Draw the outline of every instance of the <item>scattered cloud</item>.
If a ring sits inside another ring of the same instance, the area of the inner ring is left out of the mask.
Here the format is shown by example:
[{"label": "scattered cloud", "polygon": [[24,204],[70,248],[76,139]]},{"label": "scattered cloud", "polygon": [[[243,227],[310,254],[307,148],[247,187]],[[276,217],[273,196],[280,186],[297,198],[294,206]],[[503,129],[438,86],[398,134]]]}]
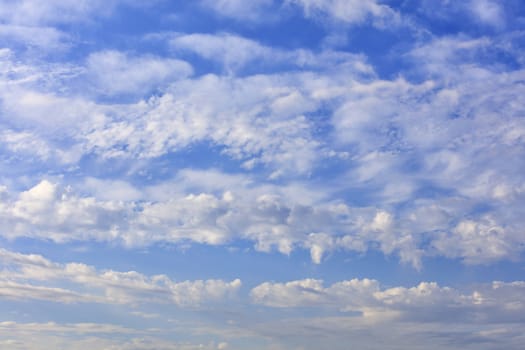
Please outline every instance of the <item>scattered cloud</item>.
[{"label": "scattered cloud", "polygon": [[[0,0],[0,179],[0,287],[4,320],[0,320],[0,347],[19,349],[254,349],[316,349],[321,348],[420,349],[432,342],[432,349],[521,349],[524,341],[522,261],[525,253],[525,161],[523,4],[518,1],[470,0],[466,1],[296,0],[231,0],[186,2],[118,0],[68,1]],[[389,275],[387,279],[347,279],[349,262],[372,277]]]}]

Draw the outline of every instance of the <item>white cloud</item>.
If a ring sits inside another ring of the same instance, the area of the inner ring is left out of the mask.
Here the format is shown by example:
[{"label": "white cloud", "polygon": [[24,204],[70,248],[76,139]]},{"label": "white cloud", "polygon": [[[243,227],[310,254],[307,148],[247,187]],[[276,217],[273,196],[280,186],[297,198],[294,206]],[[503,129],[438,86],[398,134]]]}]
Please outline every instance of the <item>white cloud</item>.
[{"label": "white cloud", "polygon": [[178,33],[171,35],[169,42],[171,47],[177,51],[188,52],[193,52],[206,59],[221,63],[228,73],[234,73],[249,65],[252,71],[258,68],[264,70],[270,67],[277,67],[282,66],[282,70],[293,68],[311,69],[315,71],[319,69],[336,69],[341,73],[348,73],[358,76],[374,76],[374,70],[367,62],[363,55],[327,50],[316,53],[305,49],[287,50],[264,45],[254,40],[229,33],[208,34],[198,33],[189,34]]},{"label": "white cloud", "polygon": [[163,58],[152,56],[133,56],[117,51],[103,51],[90,54],[87,60],[87,64],[88,74],[95,84],[97,91],[109,95],[130,93],[136,95],[142,96],[146,93],[154,89],[161,89],[167,84],[187,77],[191,75],[193,71],[191,65],[186,62],[180,60]]},{"label": "white cloud", "polygon": [[250,1],[236,0],[201,0],[201,5],[211,9],[218,14],[222,16],[244,21],[258,21],[262,20],[261,16],[268,16],[267,10],[273,4],[274,0],[254,0]]},{"label": "white cloud", "polygon": [[10,349],[31,350],[40,350],[65,348],[73,350],[105,349],[118,350],[214,350],[218,347],[215,342],[201,343],[174,342],[164,335],[155,330],[129,328],[114,324],[96,323],[57,323],[53,322],[41,323],[25,323],[6,321],[0,323],[0,346],[6,346]]},{"label": "white cloud", "polygon": [[[104,158],[153,158],[181,150],[200,142],[211,142],[219,146],[225,146],[224,153],[235,159],[243,160],[247,170],[261,163],[274,169],[274,177],[295,173],[308,173],[318,158],[319,152],[328,154],[313,137],[313,126],[304,114],[314,112],[324,100],[322,94],[334,94],[330,91],[317,91],[333,84],[321,75],[310,73],[303,73],[249,76],[245,78],[225,77],[209,75],[194,79],[177,80],[162,96],[126,105],[107,105],[96,103],[78,95],[84,83],[86,91],[94,91],[90,83],[101,84],[96,90],[109,94],[125,93],[138,97],[153,89],[186,75],[188,67],[183,62],[146,56],[138,57],[128,56],[118,52],[110,51],[93,54],[88,60],[87,72],[78,72],[78,68],[26,67],[15,64],[16,58],[5,55],[6,63],[20,72],[14,80],[11,68],[6,82],[10,87],[1,92],[3,99],[3,121],[11,129],[22,130],[46,141],[55,151],[54,157],[59,157],[60,162],[76,162],[85,155],[98,155]],[[360,55],[326,52],[317,55],[307,51],[283,52],[283,57],[293,57],[294,64],[338,70],[338,85],[342,84],[345,76],[368,76],[374,73]],[[214,50],[208,52],[204,43],[201,49],[212,57],[222,59]],[[258,58],[251,48],[246,50],[246,59]],[[220,36],[204,36],[205,41],[221,41]],[[262,47],[263,56],[271,57],[272,49]],[[63,90],[65,84],[67,93],[55,94],[45,90]],[[235,41],[247,41],[243,38],[226,36]],[[227,46],[220,42],[219,49],[228,51]],[[259,44],[248,41],[250,47]],[[53,84],[46,89],[41,89],[48,84]]]},{"label": "white cloud", "polygon": [[480,221],[467,220],[463,220],[457,224],[449,235],[440,235],[433,243],[434,247],[443,255],[452,258],[461,257],[465,259],[465,262],[473,264],[478,263],[486,263],[503,259],[504,258],[512,258],[516,259],[520,251],[520,244],[523,244],[518,237],[517,231],[511,228],[505,228],[499,225],[494,219],[489,216],[485,216]]},{"label": "white cloud", "polygon": [[50,0],[43,4],[39,1],[31,0],[14,1],[8,0],[2,0],[0,3],[0,18],[15,24],[30,25],[50,24],[89,21],[93,14],[100,16],[109,15],[119,2],[124,2],[128,0],[114,0],[104,1],[98,0],[86,1],[64,0]]},{"label": "white cloud", "polygon": [[22,0],[18,1],[8,0],[0,0],[0,38],[12,45],[17,46],[21,45],[26,49],[30,49],[29,56],[37,56],[41,53],[48,54],[55,54],[75,46],[79,39],[77,35],[69,35],[63,26],[72,24],[79,25],[90,25],[102,18],[108,18],[122,5],[136,7],[146,7],[158,1],[153,0],[146,3],[134,0],[93,0],[87,1],[65,0],[49,0],[44,3],[37,0]]},{"label": "white cloud", "polygon": [[0,25],[0,38],[4,41],[16,44],[21,44],[29,49],[35,48],[44,52],[55,52],[68,48],[68,43],[70,39],[65,33],[61,32],[55,28],[49,27],[35,27],[31,26],[9,25]]},{"label": "white cloud", "polygon": [[378,323],[363,322],[361,318],[353,316],[324,316],[308,318],[290,317],[284,316],[280,319],[260,323],[253,327],[257,333],[264,337],[274,339],[287,339],[274,347],[279,350],[292,348],[313,350],[328,346],[332,349],[343,350],[347,349],[349,344],[373,350],[389,349],[404,350],[415,350],[427,347],[432,338],[432,349],[439,350],[446,350],[456,345],[464,349],[475,350],[479,349],[490,350],[494,348],[494,344],[505,344],[506,348],[519,350],[524,339],[522,332],[522,325],[509,323],[481,325],[468,322],[457,322],[449,321],[441,323],[407,322],[388,322],[389,318],[382,314]]},{"label": "white cloud", "polygon": [[[222,300],[235,294],[241,285],[241,281],[237,279],[230,282],[219,280],[203,280],[174,282],[165,275],[146,276],[135,271],[121,272],[110,270],[97,271],[94,267],[79,263],[73,263],[61,264],[52,262],[39,255],[27,255],[0,249],[0,260],[4,268],[0,276],[0,295],[8,299],[25,300],[35,299],[66,303],[77,303],[86,302],[116,304],[165,303],[188,307],[195,307],[204,303]],[[65,281],[75,286],[75,290],[69,290],[58,287],[49,287],[50,284],[59,285]]]},{"label": "white cloud", "polygon": [[141,190],[122,180],[103,180],[91,177],[86,177],[82,185],[83,190],[91,194],[96,198],[100,200],[107,201],[115,200],[116,201],[123,201],[127,202],[139,200],[143,198],[143,194]]},{"label": "white cloud", "polygon": [[58,324],[54,322],[40,323],[21,323],[10,321],[4,321],[0,323],[0,330],[3,332],[13,331],[14,332],[22,332],[26,333],[35,331],[38,332],[67,332],[83,334],[98,333],[106,334],[116,333],[120,333],[124,334],[138,331],[136,330],[116,325],[99,323],[85,323],[63,324]]},{"label": "white cloud", "polygon": [[[471,199],[459,198],[417,200],[398,211],[388,211],[371,207],[354,207],[334,197],[330,189],[323,188],[313,191],[300,183],[279,186],[267,184],[255,184],[250,177],[192,170],[184,170],[175,180],[139,190],[127,183],[92,179],[82,184],[83,196],[77,195],[72,189],[46,180],[18,194],[3,190],[3,204],[0,208],[0,219],[4,228],[3,236],[8,238],[27,237],[63,242],[91,240],[120,243],[129,246],[146,246],[159,242],[178,244],[191,243],[222,245],[241,239],[252,241],[257,250],[267,252],[276,250],[286,255],[297,249],[308,249],[313,262],[319,264],[328,255],[337,250],[363,252],[376,248],[387,255],[398,255],[401,261],[420,269],[422,257],[437,255],[461,259],[468,264],[481,264],[518,257],[523,248],[523,239],[518,228],[521,216],[513,212],[497,217],[486,214],[472,217],[469,213],[477,202]],[[99,199],[91,196],[108,188],[107,192]],[[456,218],[470,215],[471,219],[458,222]],[[105,196],[112,193],[120,199]]]},{"label": "white cloud", "polygon": [[387,5],[382,4],[375,0],[289,0],[286,2],[302,7],[306,17],[327,16],[334,20],[355,25],[362,24],[370,20],[375,25],[381,27],[389,27],[398,24],[400,20],[400,15],[394,10]]},{"label": "white cloud", "polygon": [[252,289],[250,293],[253,302],[271,307],[282,308],[308,307],[313,308],[334,308],[344,312],[360,312],[361,321],[380,322],[389,322],[393,319],[404,322],[446,322],[452,320],[464,322],[486,323],[515,322],[524,318],[521,314],[525,306],[522,293],[525,287],[525,282],[496,282],[480,285],[463,291],[448,287],[442,287],[433,282],[422,282],[416,286],[408,288],[404,287],[381,288],[378,281],[367,279],[354,279],[335,283],[325,288],[320,280],[307,279],[283,283],[274,283],[266,282]]},{"label": "white cloud", "polygon": [[32,188],[19,194],[19,196],[7,206],[3,208],[0,218],[7,229],[2,230],[5,237],[14,237],[28,235],[44,239],[51,239],[55,241],[66,241],[85,238],[95,238],[102,240],[114,238],[118,231],[118,225],[123,223],[119,219],[126,210],[124,203],[114,202],[101,202],[89,197],[83,198],[69,194],[68,188],[61,188],[51,182],[44,180]]},{"label": "white cloud", "polygon": [[224,350],[228,348],[228,343],[224,342],[222,342],[218,344],[217,347],[218,350]]},{"label": "white cloud", "polygon": [[468,6],[472,14],[481,22],[495,27],[500,28],[505,25],[505,19],[503,10],[498,2],[491,0],[471,0]]},{"label": "white cloud", "polygon": [[[89,196],[79,196],[71,190],[45,180],[28,190],[14,196],[6,192],[4,205],[0,207],[0,217],[5,228],[3,235],[9,238],[30,237],[61,242],[91,240],[120,242],[129,246],[143,246],[158,242],[169,242],[176,243],[191,242],[214,245],[222,245],[240,238],[253,241],[257,250],[268,252],[275,250],[287,255],[296,248],[311,249],[313,262],[320,263],[325,253],[341,249],[365,251],[372,239],[387,240],[378,234],[381,230],[377,228],[371,229],[366,226],[374,220],[375,210],[371,208],[351,210],[341,202],[326,201],[323,194],[310,191],[298,184],[289,187],[269,186],[253,186],[243,177],[230,179],[232,187],[227,184],[204,185],[211,193],[186,194],[187,186],[198,191],[203,174],[195,171],[190,171],[180,175],[179,184],[170,196],[161,196],[162,201],[144,201],[149,195],[158,196],[155,186],[140,193],[123,183],[124,192],[121,196],[128,196],[127,192],[142,202],[107,200],[103,201]],[[392,242],[387,253],[393,253],[398,247]],[[92,188],[89,183],[85,190]],[[164,185],[159,185],[161,192]]]},{"label": "white cloud", "polygon": [[40,300],[70,304],[68,303],[91,302],[102,302],[101,298],[86,295],[69,290],[61,288],[48,287],[31,285],[32,284],[25,284],[9,281],[4,281],[0,280],[0,296],[5,299],[26,301],[29,300]]},{"label": "white cloud", "polygon": [[[337,250],[365,251],[372,245],[386,254],[398,254],[403,261],[420,268],[422,256],[444,255],[477,264],[517,257],[524,248],[519,228],[523,221],[521,210],[525,186],[521,174],[523,133],[522,106],[516,102],[523,93],[523,70],[505,71],[501,65],[479,63],[479,55],[489,55],[493,41],[487,38],[473,39],[461,36],[436,39],[414,49],[408,57],[421,63],[416,73],[432,78],[416,84],[403,77],[388,81],[376,78],[361,56],[350,56],[350,69],[342,69],[345,55],[335,52],[282,51],[285,62],[290,57],[305,57],[302,64],[313,71],[254,75],[241,77],[209,75],[179,80],[160,96],[128,105],[101,105],[83,98],[55,94],[36,88],[44,81],[68,80],[61,74],[16,63],[9,50],[1,51],[7,79],[2,86],[3,147],[11,155],[25,158],[31,148],[38,148],[37,157],[49,164],[54,158],[75,165],[84,155],[108,162],[116,160],[134,169],[145,170],[152,159],[186,150],[196,144],[209,143],[250,172],[262,165],[269,180],[307,178],[333,153],[346,154],[346,174],[318,192],[325,198],[305,203],[288,197],[274,188],[263,192],[264,185],[256,186],[249,203],[241,200],[246,184],[239,185],[238,194],[229,187],[213,192],[203,187],[181,188],[171,196],[162,194],[142,206],[132,201],[149,198],[124,182],[113,184],[120,201],[111,201],[102,193],[104,184],[92,182],[83,184],[96,198],[74,196],[56,200],[47,210],[34,211],[34,219],[23,212],[29,208],[23,199],[17,204],[16,195],[6,204],[2,219],[7,227],[17,227],[5,236],[51,237],[57,241],[72,239],[122,240],[131,245],[162,241],[224,244],[240,237],[252,240],[260,251],[278,250],[286,255],[298,248],[309,249],[314,263]],[[216,53],[228,48],[222,41],[239,40],[247,45],[245,58],[237,62],[251,61],[259,47],[263,56],[272,49],[233,35],[202,35],[197,37],[181,35],[176,38],[204,39],[194,50],[220,62],[228,59]],[[379,212],[389,213],[392,222],[387,229],[371,224]],[[473,221],[478,229],[471,234],[458,234],[457,223]],[[355,190],[365,194],[363,204],[337,194]],[[486,214],[475,210],[486,201],[496,204]],[[328,121],[328,132],[319,137],[319,120]],[[78,213],[78,222],[57,212],[68,213]],[[172,210],[184,220],[162,214]],[[341,203],[347,209],[343,215],[336,207]],[[455,248],[450,254],[443,250],[452,243]],[[235,200],[226,200],[224,194],[229,191]],[[320,63],[325,58],[334,68]],[[428,197],[425,187],[436,193]],[[486,244],[490,249],[477,249]]]},{"label": "white cloud", "polygon": [[276,53],[278,57],[283,54],[279,51],[262,45],[252,40],[235,35],[223,33],[215,35],[207,34],[185,34],[177,35],[170,40],[170,44],[174,49],[181,50],[192,51],[207,59],[220,60],[224,65],[230,69],[234,69],[243,66],[247,63],[258,59],[267,60],[274,58]]},{"label": "white cloud", "polygon": [[46,142],[30,132],[17,132],[10,130],[5,130],[0,133],[0,137],[7,148],[12,152],[22,154],[28,157],[35,156],[40,159],[45,160],[49,158],[52,152],[52,150]]},{"label": "white cloud", "polygon": [[267,106],[276,100],[293,93],[303,94],[308,92],[298,91],[293,82],[280,78],[280,84],[276,77],[255,76],[244,79],[235,79],[208,75],[195,80],[184,80],[177,83],[169,93],[135,105],[130,112],[133,116],[123,119],[108,120],[99,126],[94,125],[91,131],[81,136],[85,141],[85,148],[106,158],[121,157],[148,158],[157,157],[167,153],[181,150],[197,142],[210,142],[225,146],[224,153],[235,159],[244,160],[253,160],[266,164],[278,164],[282,171],[306,173],[317,159],[318,142],[312,139],[309,120],[302,114],[314,108],[314,102],[293,109],[291,114],[272,113]]}]

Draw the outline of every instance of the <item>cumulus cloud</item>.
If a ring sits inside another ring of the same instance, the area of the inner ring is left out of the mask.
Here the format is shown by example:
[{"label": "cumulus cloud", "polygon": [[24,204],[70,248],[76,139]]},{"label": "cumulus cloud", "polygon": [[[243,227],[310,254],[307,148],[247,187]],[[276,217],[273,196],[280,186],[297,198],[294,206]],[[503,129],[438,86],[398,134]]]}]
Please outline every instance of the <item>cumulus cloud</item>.
[{"label": "cumulus cloud", "polygon": [[[509,282],[494,282],[454,288],[441,286],[433,282],[422,282],[412,287],[382,286],[378,281],[364,278],[341,281],[328,285],[317,279],[308,279],[285,282],[264,282],[250,291],[252,302],[259,305],[273,308],[281,317],[278,321],[270,320],[255,323],[250,328],[254,333],[278,339],[286,338],[292,344],[301,345],[307,343],[311,349],[328,345],[335,349],[344,349],[348,342],[365,345],[371,349],[383,349],[395,344],[394,348],[405,349],[417,349],[427,344],[429,337],[433,338],[433,349],[449,349],[452,344],[458,344],[467,349],[492,349],[495,343],[505,343],[510,347],[518,347],[523,338],[520,331],[523,321],[523,281]],[[312,318],[305,315],[315,314]]]},{"label": "cumulus cloud", "polygon": [[525,286],[525,282],[495,282],[474,287],[469,290],[463,291],[448,287],[442,287],[433,282],[423,282],[413,287],[401,287],[381,288],[379,281],[367,279],[354,279],[335,283],[324,288],[322,280],[306,279],[282,283],[266,282],[252,289],[251,298],[255,303],[278,308],[310,307],[315,308],[335,308],[345,312],[360,312],[362,318],[380,322],[395,319],[406,322],[422,321],[427,322],[444,322],[449,320],[485,323],[515,322],[522,319],[523,299],[521,295]]},{"label": "cumulus cloud", "polygon": [[[111,270],[97,271],[94,267],[80,263],[73,263],[61,264],[53,262],[39,255],[30,255],[12,252],[2,249],[0,253],[0,260],[4,269],[0,275],[0,295],[8,299],[23,300],[33,299],[66,303],[77,303],[86,302],[116,304],[161,303],[171,303],[179,306],[194,307],[207,302],[218,301],[235,294],[241,285],[241,281],[237,279],[230,282],[219,280],[203,280],[174,282],[165,275],[146,276],[135,271],[122,272]],[[65,281],[74,285],[77,290],[69,290],[58,287],[48,287],[52,284],[59,285]],[[46,286],[39,283],[45,282]]]},{"label": "cumulus cloud", "polygon": [[[4,228],[2,233],[6,238],[27,237],[64,242],[90,240],[119,242],[129,246],[145,246],[158,242],[184,243],[189,242],[213,245],[223,245],[239,239],[246,239],[253,242],[257,250],[268,252],[275,250],[287,255],[297,248],[309,249],[314,263],[320,263],[325,254],[340,249],[365,252],[372,241],[389,241],[390,227],[376,226],[378,212],[372,208],[349,208],[345,203],[323,199],[323,194],[312,192],[297,184],[284,189],[277,186],[257,186],[252,188],[247,178],[231,179],[232,183],[244,182],[247,187],[227,188],[220,184],[208,187],[209,192],[186,193],[184,186],[199,188],[199,179],[205,177],[203,173],[188,171],[180,175],[180,190],[175,189],[172,195],[156,201],[146,200],[148,191],[153,197],[163,186],[150,188],[136,201],[99,200],[89,196],[79,196],[69,188],[44,180],[35,186],[13,197],[8,191],[4,193],[5,204],[0,207],[0,215]],[[385,252],[389,254],[400,248],[392,241]]]},{"label": "cumulus cloud", "polygon": [[[175,182],[162,183],[139,190],[127,183],[92,179],[82,184],[84,195],[80,195],[70,188],[45,180],[27,190],[17,194],[4,189],[0,217],[3,224],[2,236],[9,238],[28,237],[62,242],[93,240],[104,242],[117,242],[131,247],[146,246],[160,242],[177,244],[194,243],[213,245],[225,245],[240,239],[251,241],[257,250],[265,252],[278,251],[286,255],[297,249],[308,249],[313,262],[319,264],[328,255],[337,251],[365,252],[371,249],[378,249],[387,255],[398,255],[401,261],[420,269],[422,257],[437,255],[461,259],[470,264],[481,264],[518,257],[523,248],[523,240],[518,226],[500,224],[498,219],[485,214],[458,222],[454,218],[466,216],[477,201],[460,198],[453,200],[419,200],[399,211],[388,211],[375,208],[351,206],[340,199],[333,199],[327,189],[310,190],[301,183],[279,186],[267,184],[257,185],[247,176],[210,173],[188,169],[181,172]],[[89,196],[107,190],[117,197],[101,199]],[[520,221],[510,213],[509,220]]]},{"label": "cumulus cloud", "polygon": [[2,206],[1,219],[5,225],[1,232],[6,237],[16,237],[20,235],[27,235],[64,242],[73,239],[92,238],[105,239],[115,235],[118,231],[118,225],[122,223],[122,216],[126,209],[123,203],[115,202],[103,202],[97,201],[93,198],[83,198],[76,196],[69,196],[67,188],[61,188],[50,182],[45,180],[30,189],[21,193],[18,198],[6,206]]}]

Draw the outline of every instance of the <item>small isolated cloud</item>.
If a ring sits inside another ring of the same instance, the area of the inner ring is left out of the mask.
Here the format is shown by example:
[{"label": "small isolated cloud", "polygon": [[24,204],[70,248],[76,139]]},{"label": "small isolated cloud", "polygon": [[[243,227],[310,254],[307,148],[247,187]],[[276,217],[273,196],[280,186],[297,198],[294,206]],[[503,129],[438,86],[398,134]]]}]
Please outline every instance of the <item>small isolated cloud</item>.
[{"label": "small isolated cloud", "polygon": [[224,342],[222,342],[217,345],[217,350],[224,350],[228,348],[228,343]]}]

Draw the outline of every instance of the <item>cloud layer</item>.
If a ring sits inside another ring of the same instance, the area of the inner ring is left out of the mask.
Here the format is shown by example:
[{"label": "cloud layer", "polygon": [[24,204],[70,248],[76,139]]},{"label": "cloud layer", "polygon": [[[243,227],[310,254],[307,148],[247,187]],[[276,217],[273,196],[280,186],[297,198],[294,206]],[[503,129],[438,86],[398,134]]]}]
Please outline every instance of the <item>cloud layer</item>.
[{"label": "cloud layer", "polygon": [[[1,249],[0,254],[0,259],[4,268],[0,280],[0,295],[6,299],[23,300],[33,299],[64,303],[97,303],[120,304],[163,303],[193,307],[209,301],[217,301],[229,295],[233,295],[241,285],[241,281],[237,279],[230,282],[219,280],[206,280],[175,282],[165,275],[146,276],[135,271],[120,272],[111,270],[97,271],[94,267],[81,263],[57,264],[39,255],[26,255]],[[75,290],[65,289],[54,285],[71,284],[75,285]]]},{"label": "cloud layer", "polygon": [[361,0],[151,1],[120,0],[68,1],[0,0],[0,297],[0,347],[27,349],[60,348],[83,349],[345,349],[349,347],[373,349],[521,349],[523,342],[523,260],[525,253],[525,168],[524,7],[519,1],[472,0],[461,2],[424,0],[400,1]]}]

